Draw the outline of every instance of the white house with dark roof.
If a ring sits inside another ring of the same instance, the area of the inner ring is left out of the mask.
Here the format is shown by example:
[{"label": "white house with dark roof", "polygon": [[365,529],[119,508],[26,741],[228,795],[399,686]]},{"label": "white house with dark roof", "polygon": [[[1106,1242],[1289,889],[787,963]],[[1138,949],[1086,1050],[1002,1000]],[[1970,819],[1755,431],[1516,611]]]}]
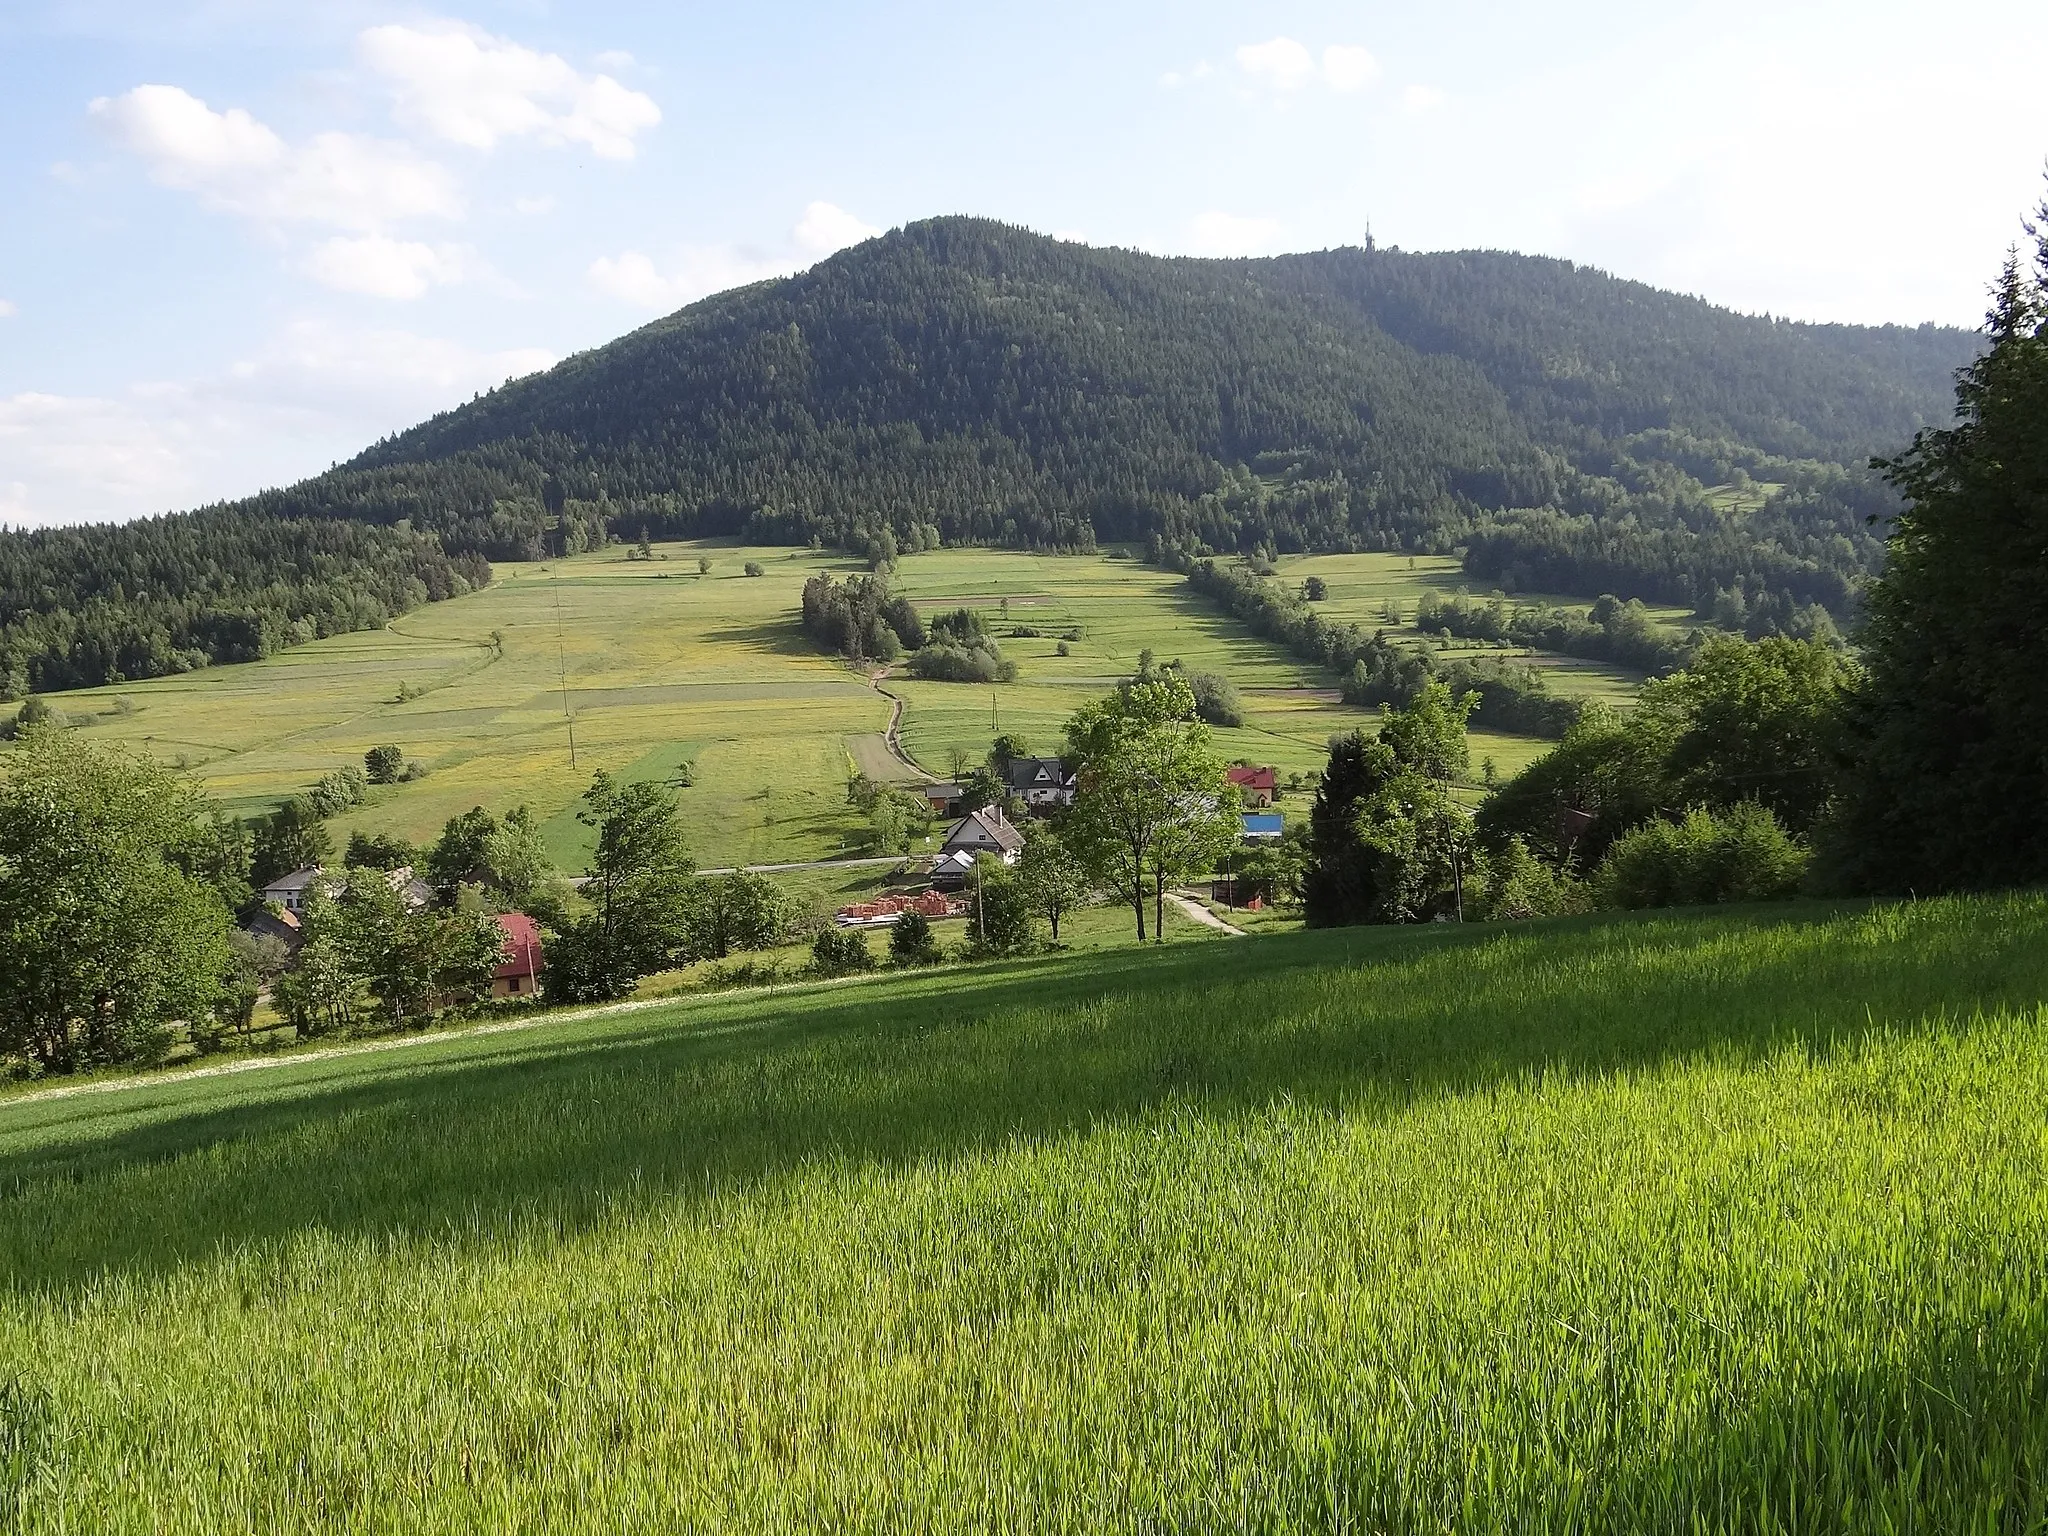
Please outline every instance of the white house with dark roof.
[{"label": "white house with dark roof", "polygon": [[1034,810],[1047,810],[1072,804],[1076,794],[1076,776],[1067,771],[1060,758],[1020,757],[1008,761],[1004,777],[1007,788]]},{"label": "white house with dark roof", "polygon": [[259,894],[264,902],[275,904],[286,912],[296,914],[302,911],[313,888],[326,877],[322,866],[310,865],[278,877],[260,890]]},{"label": "white house with dark roof", "polygon": [[958,822],[950,829],[941,847],[941,859],[962,854],[970,861],[979,854],[998,856],[1005,864],[1014,863],[1024,847],[1024,835],[1005,818],[1000,810],[990,807],[975,811]]}]

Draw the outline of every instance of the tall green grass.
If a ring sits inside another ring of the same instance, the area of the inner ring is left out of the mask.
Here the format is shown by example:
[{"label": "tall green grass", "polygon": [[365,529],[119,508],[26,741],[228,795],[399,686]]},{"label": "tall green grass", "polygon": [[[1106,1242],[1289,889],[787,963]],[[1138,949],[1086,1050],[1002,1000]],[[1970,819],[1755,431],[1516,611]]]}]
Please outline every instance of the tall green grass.
[{"label": "tall green grass", "polygon": [[2026,897],[1846,911],[1814,907],[1500,930],[1322,934],[847,985],[0,1109],[0,1500],[25,1530],[900,1529],[1510,1531],[2036,1531],[2048,1516],[2048,898]]}]

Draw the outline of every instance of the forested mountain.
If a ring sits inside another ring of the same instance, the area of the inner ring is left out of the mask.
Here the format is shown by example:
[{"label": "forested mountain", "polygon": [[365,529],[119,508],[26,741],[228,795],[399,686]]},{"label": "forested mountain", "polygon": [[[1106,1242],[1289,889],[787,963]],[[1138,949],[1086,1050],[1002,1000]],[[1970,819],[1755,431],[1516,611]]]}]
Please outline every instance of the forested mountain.
[{"label": "forested mountain", "polygon": [[[344,520],[416,529],[450,555],[519,560],[617,535],[727,533],[866,549],[911,539],[1085,549],[1100,539],[1136,539],[1186,554],[1312,548],[1464,549],[1472,572],[1492,584],[1690,602],[1767,627],[1797,628],[1808,604],[1844,613],[1876,562],[1893,498],[1864,465],[1949,413],[1951,377],[1978,345],[1962,330],[1817,326],[1744,316],[1559,261],[1497,253],[1420,254],[1355,249],[1255,260],[1168,259],[1059,242],[987,221],[941,218],[842,251],[805,274],[721,294],[388,440],[327,475],[212,513],[213,527]],[[9,584],[0,658],[39,678],[99,681],[59,657],[19,615],[51,616],[89,582],[46,576],[117,533],[7,555],[28,573]],[[206,608],[241,599],[158,576],[149,590]],[[422,544],[412,533],[362,548],[381,571]],[[172,649],[203,641],[169,625]]]}]

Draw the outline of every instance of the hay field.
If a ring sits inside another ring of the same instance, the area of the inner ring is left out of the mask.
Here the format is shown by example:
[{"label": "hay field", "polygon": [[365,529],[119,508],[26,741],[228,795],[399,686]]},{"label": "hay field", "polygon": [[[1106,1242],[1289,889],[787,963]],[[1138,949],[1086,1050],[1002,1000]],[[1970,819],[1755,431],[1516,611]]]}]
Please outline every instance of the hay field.
[{"label": "hay field", "polygon": [[[322,640],[257,663],[59,696],[54,702],[101,737],[131,741],[194,768],[212,793],[238,812],[264,810],[381,743],[396,743],[429,770],[422,780],[373,790],[369,804],[332,824],[340,840],[357,828],[431,839],[446,819],[478,804],[498,813],[525,802],[541,816],[556,859],[577,868],[589,845],[575,801],[598,765],[630,777],[675,780],[687,762],[696,782],[681,795],[699,860],[709,865],[834,858],[856,850],[862,829],[843,792],[850,767],[888,768],[881,740],[890,703],[804,639],[797,626],[800,586],[815,571],[856,572],[857,564],[819,552],[707,542],[658,545],[656,561],[628,561],[620,548],[541,565],[501,564],[489,589],[415,611],[381,631]],[[1245,692],[1247,727],[1219,733],[1225,753],[1309,775],[1319,771],[1328,737],[1376,718],[1335,701],[1335,678],[1288,655],[1186,593],[1179,578],[1118,552],[1076,558],[986,550],[951,550],[905,557],[895,580],[927,612],[973,605],[1001,632],[1022,624],[1046,635],[1002,640],[1021,667],[1019,682],[996,689],[891,679],[906,701],[903,742],[924,767],[945,775],[956,751],[978,762],[997,729],[1021,733],[1037,750],[1055,751],[1071,711],[1134,669],[1143,650],[1227,675]],[[1372,576],[1337,575],[1333,611],[1416,594],[1446,576],[1424,557],[1411,572],[1398,557],[1323,557],[1290,564]],[[1544,742],[1477,732],[1472,750],[1509,774],[1542,752]],[[1570,662],[1556,672],[1620,694],[1631,685]],[[1058,636],[1080,629],[1061,658]]]},{"label": "hay field", "polygon": [[716,1530],[2038,1532],[2048,1514],[2048,899],[2034,895],[1865,909],[1803,905],[1493,929],[1355,930],[1105,953],[739,996],[0,1108],[0,1518],[19,1531]]}]

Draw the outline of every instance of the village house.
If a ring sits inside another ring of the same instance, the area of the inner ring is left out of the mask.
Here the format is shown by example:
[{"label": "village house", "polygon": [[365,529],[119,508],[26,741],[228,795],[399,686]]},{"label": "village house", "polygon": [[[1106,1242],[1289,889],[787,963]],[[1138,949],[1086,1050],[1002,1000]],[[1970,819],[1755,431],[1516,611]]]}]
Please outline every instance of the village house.
[{"label": "village house", "polygon": [[495,1000],[531,1000],[539,994],[540,978],[546,968],[538,926],[532,918],[522,913],[497,914],[496,920],[505,937],[505,955],[492,974],[491,997]]},{"label": "village house", "polygon": [[1271,766],[1231,766],[1227,771],[1228,782],[1240,791],[1244,804],[1261,808],[1271,806],[1277,794],[1277,770]]},{"label": "village house", "polygon": [[996,808],[990,807],[972,813],[954,825],[947,834],[932,873],[932,885],[938,889],[958,889],[965,884],[977,858],[982,855],[994,856],[1006,864],[1013,864],[1021,853],[1024,843],[1023,835]]},{"label": "village house", "polygon": [[1072,805],[1076,793],[1076,778],[1058,758],[1020,757],[1009,760],[1003,775],[1007,789],[1035,811],[1044,811]]},{"label": "village house", "polygon": [[[264,904],[276,907],[295,918],[302,914],[313,890],[318,886],[332,897],[342,886],[341,876],[329,874],[321,865],[310,865],[279,877],[262,888],[258,894]],[[411,866],[403,866],[383,873],[387,884],[399,897],[406,911],[419,912],[432,903],[433,895],[431,888],[416,878]]]}]

